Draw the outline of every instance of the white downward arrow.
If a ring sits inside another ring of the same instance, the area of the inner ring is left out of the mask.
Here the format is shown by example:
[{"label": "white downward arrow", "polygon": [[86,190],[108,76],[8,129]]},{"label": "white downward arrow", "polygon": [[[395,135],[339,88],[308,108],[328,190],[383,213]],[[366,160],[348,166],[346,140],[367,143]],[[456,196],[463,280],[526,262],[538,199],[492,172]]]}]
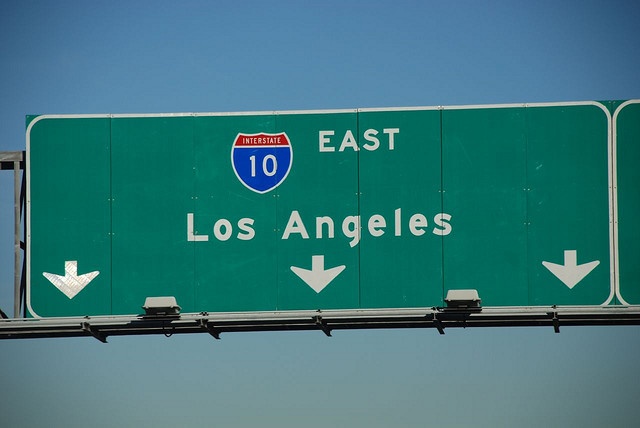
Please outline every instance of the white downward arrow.
[{"label": "white downward arrow", "polygon": [[99,271],[95,271],[80,275],[77,274],[77,261],[65,261],[65,275],[63,276],[45,272],[43,272],[43,276],[47,279],[70,299],[74,297],[88,284],[97,276],[99,275]]},{"label": "white downward arrow", "polygon": [[546,268],[571,289],[592,271],[600,263],[598,260],[578,265],[577,262],[577,250],[564,250],[564,264],[562,265],[544,261],[542,263]]},{"label": "white downward arrow", "polygon": [[312,258],[312,266],[311,270],[305,269],[298,267],[292,266],[289,268],[318,294],[343,271],[346,267],[344,264],[336,267],[325,270],[324,267],[324,255],[314,255]]}]

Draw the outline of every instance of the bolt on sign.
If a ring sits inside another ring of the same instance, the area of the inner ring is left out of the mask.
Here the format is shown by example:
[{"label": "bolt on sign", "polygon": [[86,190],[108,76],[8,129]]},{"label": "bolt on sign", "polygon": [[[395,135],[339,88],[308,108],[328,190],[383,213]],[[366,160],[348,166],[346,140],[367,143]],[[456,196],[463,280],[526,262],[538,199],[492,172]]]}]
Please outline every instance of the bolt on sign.
[{"label": "bolt on sign", "polygon": [[640,235],[633,219],[640,215],[636,161],[640,161],[640,106],[637,101],[275,112],[114,115],[47,115],[27,117],[27,304],[32,317],[138,314],[146,296],[175,296],[184,312],[226,312],[425,307],[442,306],[448,289],[477,289],[484,306],[603,305],[640,303],[637,260],[640,255]]}]

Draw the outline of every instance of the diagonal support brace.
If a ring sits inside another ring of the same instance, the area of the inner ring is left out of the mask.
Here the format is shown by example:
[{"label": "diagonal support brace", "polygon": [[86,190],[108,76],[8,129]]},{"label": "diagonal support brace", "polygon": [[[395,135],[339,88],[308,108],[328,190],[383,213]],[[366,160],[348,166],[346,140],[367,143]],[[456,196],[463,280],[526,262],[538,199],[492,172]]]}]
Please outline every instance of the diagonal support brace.
[{"label": "diagonal support brace", "polygon": [[213,337],[218,340],[220,340],[220,331],[213,326],[213,325],[209,324],[208,319],[200,319],[199,322],[200,327],[206,330]]},{"label": "diagonal support brace", "polygon": [[103,343],[107,343],[107,340],[105,335],[103,334],[97,329],[93,327],[87,322],[83,322],[82,324],[81,322],[82,329],[90,334],[95,338]]},{"label": "diagonal support brace", "polygon": [[560,333],[560,324],[559,320],[557,316],[557,312],[553,312],[553,316],[552,320],[555,334],[556,333]]},{"label": "diagonal support brace", "polygon": [[332,337],[331,333],[331,329],[326,322],[320,315],[313,317],[314,320],[316,325],[322,330],[327,337]]},{"label": "diagonal support brace", "polygon": [[445,334],[444,327],[442,323],[438,318],[436,313],[433,313],[433,323],[434,325],[437,329],[440,334],[443,335]]}]

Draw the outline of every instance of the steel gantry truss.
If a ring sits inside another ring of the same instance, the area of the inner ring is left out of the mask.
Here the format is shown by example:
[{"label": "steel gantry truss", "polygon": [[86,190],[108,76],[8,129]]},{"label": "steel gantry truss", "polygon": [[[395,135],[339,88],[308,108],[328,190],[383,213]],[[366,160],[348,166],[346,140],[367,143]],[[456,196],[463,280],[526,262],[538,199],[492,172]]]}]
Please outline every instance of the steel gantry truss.
[{"label": "steel gantry truss", "polygon": [[52,318],[10,319],[0,320],[0,339],[20,338],[71,337],[92,336],[105,343],[109,336],[163,334],[167,336],[188,333],[207,333],[219,340],[222,333],[237,332],[280,331],[301,331],[318,330],[330,337],[334,330],[409,328],[435,328],[441,335],[449,328],[549,326],[558,334],[561,326],[612,325],[640,325],[640,306],[566,307],[553,307],[487,307],[474,310],[461,310],[445,308],[425,308],[346,310],[225,313],[191,313],[172,315],[143,315]]}]

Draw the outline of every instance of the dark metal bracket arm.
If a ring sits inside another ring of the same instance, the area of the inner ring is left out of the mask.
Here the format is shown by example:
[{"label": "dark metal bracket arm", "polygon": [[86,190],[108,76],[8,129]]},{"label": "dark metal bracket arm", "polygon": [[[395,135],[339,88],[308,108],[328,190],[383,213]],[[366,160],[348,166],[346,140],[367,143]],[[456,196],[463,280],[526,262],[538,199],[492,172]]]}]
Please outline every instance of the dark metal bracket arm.
[{"label": "dark metal bracket arm", "polygon": [[87,332],[97,339],[103,343],[107,343],[107,339],[105,335],[104,335],[97,329],[93,327],[87,322],[83,322],[82,324],[81,322],[82,330],[86,332]]},{"label": "dark metal bracket arm", "polygon": [[331,333],[331,329],[328,325],[326,321],[320,315],[316,315],[318,316],[313,317],[315,323],[324,333],[327,337],[332,337]]},{"label": "dark metal bracket arm", "polygon": [[436,312],[434,312],[433,315],[433,323],[436,328],[441,335],[444,335],[445,333],[444,328],[441,321],[438,318],[438,316]]},{"label": "dark metal bracket arm", "polygon": [[220,340],[220,331],[216,329],[213,325],[209,323],[208,319],[204,318],[200,319],[199,323],[200,327],[207,331],[211,336],[218,340]]}]

